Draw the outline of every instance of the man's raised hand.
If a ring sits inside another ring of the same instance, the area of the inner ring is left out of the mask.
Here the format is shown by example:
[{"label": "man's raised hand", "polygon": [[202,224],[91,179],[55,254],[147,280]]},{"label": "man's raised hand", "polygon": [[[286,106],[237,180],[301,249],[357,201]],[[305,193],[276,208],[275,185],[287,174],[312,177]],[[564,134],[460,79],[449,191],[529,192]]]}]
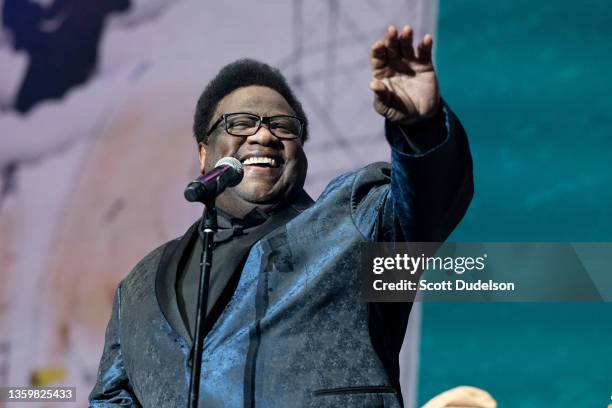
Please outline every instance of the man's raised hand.
[{"label": "man's raised hand", "polygon": [[393,25],[388,28],[383,40],[375,42],[371,47],[370,58],[373,76],[370,87],[374,93],[374,107],[376,111],[392,122],[399,124],[411,124],[432,116],[436,113],[440,103],[439,88],[432,61],[432,52],[433,40],[431,35],[427,34],[417,46],[413,48],[413,29],[407,25],[399,33]]}]

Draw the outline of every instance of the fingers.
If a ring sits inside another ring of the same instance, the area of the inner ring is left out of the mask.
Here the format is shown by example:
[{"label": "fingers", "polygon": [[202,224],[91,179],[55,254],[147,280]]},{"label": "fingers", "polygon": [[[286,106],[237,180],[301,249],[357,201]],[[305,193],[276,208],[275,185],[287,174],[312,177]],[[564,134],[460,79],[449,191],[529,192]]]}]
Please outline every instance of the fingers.
[{"label": "fingers", "polygon": [[384,64],[395,58],[403,58],[411,61],[416,59],[419,62],[427,64],[431,62],[432,49],[433,45],[433,38],[430,34],[426,34],[421,42],[417,46],[415,51],[413,44],[414,29],[409,25],[405,25],[399,33],[394,25],[390,25],[387,30],[382,41],[377,41],[372,47],[372,51],[376,50],[378,59],[376,67],[373,61],[373,68],[378,69]]},{"label": "fingers", "polygon": [[387,30],[383,40],[384,44],[387,49],[386,51],[389,58],[394,58],[401,57],[401,52],[399,46],[398,33],[396,27],[392,25],[387,28]]},{"label": "fingers", "polygon": [[399,35],[399,41],[401,52],[404,58],[410,59],[414,59],[415,56],[413,46],[413,29],[408,25],[404,26],[404,27]]},{"label": "fingers", "polygon": [[[387,28],[383,39],[375,42],[370,49],[370,60],[373,77],[378,80],[390,77],[397,74],[403,74],[414,75],[415,72],[421,72],[432,69],[432,53],[433,39],[430,34],[425,35],[422,41],[417,45],[415,50],[413,43],[414,29],[409,25],[405,25],[399,33],[395,26],[392,25]],[[375,92],[377,88],[372,88]],[[384,92],[381,87],[380,92]]]},{"label": "fingers", "polygon": [[429,34],[426,34],[421,42],[418,44],[416,57],[418,61],[424,64],[427,64],[431,63],[432,59],[433,37]]},{"label": "fingers", "polygon": [[370,52],[370,58],[371,66],[373,70],[377,70],[383,68],[386,64],[386,53],[384,44],[380,41],[376,41],[372,46]]}]

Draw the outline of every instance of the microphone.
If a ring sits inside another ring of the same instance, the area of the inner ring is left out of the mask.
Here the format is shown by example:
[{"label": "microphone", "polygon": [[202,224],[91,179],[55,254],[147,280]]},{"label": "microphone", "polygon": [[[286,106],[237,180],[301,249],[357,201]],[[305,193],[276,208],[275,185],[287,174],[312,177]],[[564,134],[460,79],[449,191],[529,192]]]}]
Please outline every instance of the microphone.
[{"label": "microphone", "polygon": [[210,202],[223,192],[228,187],[233,187],[240,183],[243,177],[243,167],[239,160],[233,157],[224,157],[217,162],[214,169],[200,176],[188,185],[184,192],[185,199],[190,202],[200,202],[205,204]]}]

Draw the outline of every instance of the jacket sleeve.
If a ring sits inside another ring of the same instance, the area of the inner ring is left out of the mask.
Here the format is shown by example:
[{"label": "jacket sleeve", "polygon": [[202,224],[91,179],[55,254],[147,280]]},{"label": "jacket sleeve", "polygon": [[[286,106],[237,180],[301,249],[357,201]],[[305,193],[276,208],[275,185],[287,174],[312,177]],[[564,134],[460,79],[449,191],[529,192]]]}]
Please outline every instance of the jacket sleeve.
[{"label": "jacket sleeve", "polygon": [[139,407],[141,406],[133,392],[125,367],[121,348],[120,333],[121,286],[120,284],[116,292],[113,304],[111,317],[106,330],[105,344],[99,367],[96,384],[89,396],[89,407]]},{"label": "jacket sleeve", "polygon": [[473,194],[472,162],[465,131],[452,111],[442,102],[441,107],[434,117],[410,126],[400,127],[389,122],[385,123],[385,135],[391,147],[391,166],[390,183],[379,211],[376,227],[371,229],[373,241],[443,242],[447,238],[465,214]]},{"label": "jacket sleeve", "polygon": [[[434,117],[410,126],[400,127],[389,122],[385,122],[385,134],[391,148],[391,166],[378,164],[373,165],[356,178],[351,197],[354,222],[366,238],[372,241],[389,242],[409,241],[414,242],[442,242],[448,237],[465,213],[473,194],[472,163],[465,131],[455,116],[444,103]],[[369,302],[369,328],[372,343],[395,386],[399,389],[399,376],[400,372],[398,356],[403,342],[412,303]]]}]

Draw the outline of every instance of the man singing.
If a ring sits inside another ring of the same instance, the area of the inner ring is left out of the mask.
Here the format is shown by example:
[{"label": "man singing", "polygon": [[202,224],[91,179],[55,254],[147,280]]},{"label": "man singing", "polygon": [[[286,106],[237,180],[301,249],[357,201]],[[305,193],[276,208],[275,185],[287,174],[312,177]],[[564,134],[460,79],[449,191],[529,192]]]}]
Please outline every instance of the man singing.
[{"label": "man singing", "polygon": [[[308,164],[303,146],[308,137],[308,122],[300,103],[279,71],[254,60],[240,60],[225,66],[205,88],[197,103],[194,125],[202,174],[211,170],[220,158],[231,156],[241,161],[245,169],[242,182],[217,197],[219,231],[216,236],[210,284],[200,390],[200,407],[402,407],[398,360],[411,304],[367,304],[360,301],[359,248],[363,241],[444,241],[464,215],[473,194],[472,165],[465,133],[457,119],[439,96],[438,83],[432,62],[432,37],[428,34],[413,48],[413,30],[407,25],[399,33],[395,27],[388,28],[383,40],[373,44],[370,55],[375,110],[385,118],[385,136],[391,148],[391,163],[376,163],[333,179],[315,203],[303,190]],[[185,407],[188,394],[202,246],[197,221],[182,237],[165,244],[148,254],[118,286],[95,387],[90,396],[91,406]]]}]

